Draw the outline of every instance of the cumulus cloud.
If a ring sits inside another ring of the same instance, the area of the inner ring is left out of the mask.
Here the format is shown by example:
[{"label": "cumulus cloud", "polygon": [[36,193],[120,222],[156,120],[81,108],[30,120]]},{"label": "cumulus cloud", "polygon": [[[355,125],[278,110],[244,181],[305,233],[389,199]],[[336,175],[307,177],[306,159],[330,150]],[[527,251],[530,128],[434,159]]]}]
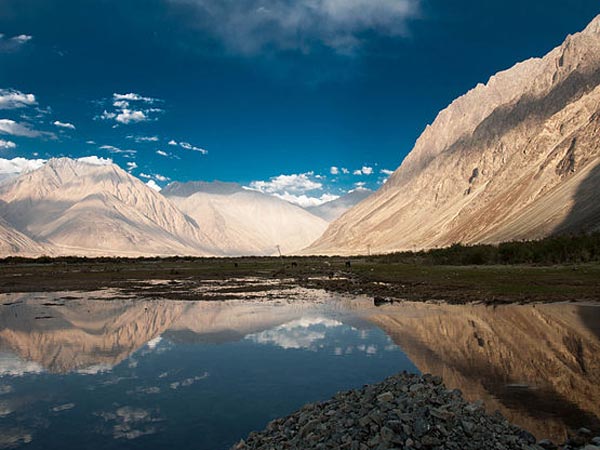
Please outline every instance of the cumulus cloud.
[{"label": "cumulus cloud", "polygon": [[338,196],[326,193],[318,195],[307,195],[307,193],[323,190],[323,184],[311,178],[316,178],[313,172],[306,172],[308,173],[285,175],[280,175],[272,178],[268,181],[255,181],[251,182],[247,189],[258,191],[270,195],[274,196],[303,207],[316,206],[338,198]]},{"label": "cumulus cloud", "polygon": [[233,52],[245,54],[254,54],[265,49],[284,50],[297,50],[307,53],[317,47],[325,47],[343,54],[353,53],[362,46],[365,34],[396,37],[407,35],[407,20],[418,16],[420,0],[272,0],[268,2],[260,0],[226,1],[216,2],[212,0],[170,0],[171,4],[192,6],[196,14],[193,17],[198,28],[214,36]]},{"label": "cumulus cloud", "polygon": [[18,35],[8,38],[4,34],[0,34],[0,52],[10,52],[15,51],[22,47],[25,44],[32,40],[32,36],[24,34]]},{"label": "cumulus cloud", "polygon": [[41,136],[44,134],[36,130],[31,129],[27,124],[19,123],[9,119],[0,119],[0,134],[4,134],[16,136],[28,137],[32,138]]},{"label": "cumulus cloud", "polygon": [[323,189],[322,183],[311,180],[310,177],[314,174],[311,172],[306,173],[286,175],[280,175],[272,178],[268,181],[254,181],[250,184],[250,188],[256,190],[266,193],[273,194],[287,192],[294,194],[299,194],[311,191]]},{"label": "cumulus cloud", "polygon": [[[103,120],[115,121],[119,124],[125,125],[142,122],[156,120],[156,114],[163,112],[161,108],[154,107],[153,105],[162,101],[151,97],[147,97],[134,93],[128,93],[124,94],[114,93],[112,97],[112,110],[105,109],[98,117]],[[106,100],[101,102],[103,104]]]},{"label": "cumulus cloud", "polygon": [[162,189],[154,180],[150,180],[145,184],[148,186],[152,189],[156,191],[156,192],[160,192]]},{"label": "cumulus cloud", "polygon": [[21,108],[29,106],[33,106],[37,104],[36,100],[35,95],[31,94],[26,94],[20,91],[12,89],[0,89],[0,110],[7,109],[14,109]]},{"label": "cumulus cloud", "polygon": [[126,163],[127,169],[130,172],[135,169],[139,167],[138,166],[136,162],[128,162]]},{"label": "cumulus cloud", "polygon": [[94,165],[104,166],[105,165],[109,165],[113,164],[113,160],[109,158],[104,158],[96,156],[90,156],[86,157],[82,157],[77,159],[78,161],[89,164]]},{"label": "cumulus cloud", "polygon": [[388,176],[392,175],[394,171],[386,169],[382,169],[381,168],[380,173],[385,175]]},{"label": "cumulus cloud", "polygon": [[204,155],[208,154],[207,150],[203,148],[195,146],[187,142],[178,142],[174,140],[170,140],[167,145],[174,146],[178,146],[186,150],[195,151],[200,153]]},{"label": "cumulus cloud", "polygon": [[161,150],[157,150],[156,153],[157,154],[161,156],[168,157],[168,153]]},{"label": "cumulus cloud", "polygon": [[339,168],[335,166],[332,166],[330,169],[330,174],[334,175],[338,175],[340,172]]},{"label": "cumulus cloud", "polygon": [[5,150],[12,149],[16,148],[16,144],[14,142],[6,140],[0,139],[0,150]]},{"label": "cumulus cloud", "polygon": [[304,208],[321,205],[321,204],[338,199],[339,196],[331,194],[324,194],[318,197],[312,197],[305,195],[295,195],[286,193],[274,195],[291,203],[298,205]]},{"label": "cumulus cloud", "polygon": [[74,130],[77,128],[72,124],[67,122],[63,122],[56,120],[58,121],[54,121],[53,123],[56,127],[69,129]]},{"label": "cumulus cloud", "polygon": [[353,175],[369,175],[373,174],[373,168],[368,166],[364,166],[360,169],[356,169],[358,170],[353,171]]},{"label": "cumulus cloud", "polygon": [[6,159],[0,158],[0,174],[18,174],[35,170],[43,166],[47,161],[43,159],[28,159],[19,157],[12,159]]}]

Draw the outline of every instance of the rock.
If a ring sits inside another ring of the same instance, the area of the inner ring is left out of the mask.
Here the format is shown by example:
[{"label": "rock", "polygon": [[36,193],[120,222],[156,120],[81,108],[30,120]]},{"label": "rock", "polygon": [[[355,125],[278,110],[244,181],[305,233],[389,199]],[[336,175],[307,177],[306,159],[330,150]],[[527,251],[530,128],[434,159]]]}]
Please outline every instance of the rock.
[{"label": "rock", "polygon": [[546,450],[554,450],[558,449],[558,446],[556,445],[551,441],[547,439],[542,439],[544,440],[541,440],[536,444]]},{"label": "rock", "polygon": [[[385,450],[397,449],[414,450],[477,450],[481,449],[500,450],[558,450],[550,441],[541,441],[536,445],[535,436],[509,423],[500,415],[487,415],[481,403],[470,404],[463,399],[459,391],[448,390],[433,377],[403,373],[389,378],[378,384],[339,394],[329,401],[307,405],[289,417],[272,421],[263,432],[250,434],[245,441],[241,441],[231,449],[238,450],[314,450],[318,449]],[[565,447],[560,450],[597,450],[598,446],[590,444],[586,447]],[[385,407],[393,402],[396,407]]]},{"label": "rock", "polygon": [[393,401],[394,397],[394,396],[390,391],[386,392],[377,396],[377,400],[380,402],[389,402]]},{"label": "rock", "polygon": [[536,442],[536,438],[530,433],[525,430],[520,430],[518,434],[518,435],[521,439],[529,444],[535,444]]}]

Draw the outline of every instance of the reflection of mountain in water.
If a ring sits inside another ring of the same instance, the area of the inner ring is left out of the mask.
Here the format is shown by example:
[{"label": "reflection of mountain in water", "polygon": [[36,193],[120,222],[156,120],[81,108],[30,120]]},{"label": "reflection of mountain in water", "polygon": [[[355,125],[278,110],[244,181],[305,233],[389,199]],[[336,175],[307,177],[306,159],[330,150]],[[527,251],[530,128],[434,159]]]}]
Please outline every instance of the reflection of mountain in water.
[{"label": "reflection of mountain in water", "polygon": [[510,420],[530,430],[541,437],[550,437],[558,441],[565,436],[568,428],[579,427],[583,423],[600,430],[600,340],[588,325],[600,321],[599,308],[568,305],[549,305],[489,307],[478,305],[457,306],[412,305],[384,308],[369,319],[384,329],[422,371],[442,376],[448,386],[461,389],[469,400],[484,399],[490,410],[498,409]]},{"label": "reflection of mountain in water", "polygon": [[[52,300],[46,293],[43,298],[35,298],[35,294],[14,295],[0,307],[0,353],[14,353],[27,362],[33,362],[35,367],[57,373],[76,371],[90,371],[112,368],[148,342],[161,335],[174,342],[191,343],[222,343],[240,340],[248,335],[277,327],[282,324],[299,319],[309,312],[319,308],[324,299],[330,304],[330,297],[316,291],[314,301],[299,301],[295,303],[278,305],[271,302],[196,302],[117,300],[97,301],[88,299],[61,301]],[[0,358],[0,376],[5,364],[10,372],[31,371],[31,364],[17,364],[13,358]],[[328,306],[329,312],[337,314],[346,309],[345,302],[336,301],[337,306]]]},{"label": "reflection of mountain in water", "polygon": [[0,351],[15,353],[24,360],[36,362],[48,371],[60,373],[78,370],[89,370],[113,367],[147,342],[167,329],[182,312],[184,307],[179,303],[170,303],[167,308],[163,302],[150,302],[69,300],[67,306],[47,306],[54,301],[41,301],[32,299],[32,295],[12,296],[13,305],[0,307]]},{"label": "reflection of mountain in water", "polygon": [[512,421],[540,436],[560,440],[569,428],[585,425],[600,430],[600,333],[600,308],[569,305],[549,305],[488,307],[480,305],[452,306],[407,303],[376,308],[366,299],[345,300],[316,291],[314,297],[283,303],[276,301],[185,302],[120,300],[102,301],[83,299],[63,301],[35,298],[34,294],[6,297],[0,308],[0,374],[15,374],[45,370],[58,373],[76,371],[91,372],[115,366],[146,344],[150,346],[161,336],[178,343],[224,343],[246,339],[259,344],[270,344],[289,349],[310,348],[313,342],[324,339],[326,327],[342,324],[363,328],[365,319],[386,331],[420,370],[442,376],[449,387],[461,389],[469,400],[483,399],[490,410],[499,409]]}]

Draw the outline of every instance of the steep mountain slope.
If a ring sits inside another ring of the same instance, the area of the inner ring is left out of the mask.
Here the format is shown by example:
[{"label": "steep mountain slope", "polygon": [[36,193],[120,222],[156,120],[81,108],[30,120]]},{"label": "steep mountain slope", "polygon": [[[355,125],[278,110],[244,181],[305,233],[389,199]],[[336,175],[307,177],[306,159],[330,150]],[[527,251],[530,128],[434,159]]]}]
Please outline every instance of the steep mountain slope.
[{"label": "steep mountain slope", "polygon": [[216,242],[223,253],[230,255],[270,255],[277,254],[277,245],[285,255],[293,253],[306,247],[320,236],[327,227],[327,222],[297,206],[280,199],[257,192],[243,189],[240,185],[228,183],[173,183],[163,190],[162,194],[182,211],[194,219],[203,231]]},{"label": "steep mountain slope", "polygon": [[443,246],[457,242],[470,243],[494,243],[507,240],[540,238],[553,233],[600,229],[600,142],[600,16],[582,32],[568,37],[563,44],[541,59],[530,59],[492,77],[486,85],[480,85],[455,101],[428,126],[400,167],[380,190],[332,224],[323,236],[306,252],[313,253],[363,253],[369,249],[379,252]]},{"label": "steep mountain slope", "polygon": [[4,257],[7,256],[37,256],[45,254],[49,256],[52,252],[48,249],[34,241],[20,232],[16,230],[0,217],[0,255]]},{"label": "steep mountain slope", "polygon": [[15,179],[6,181],[0,185],[0,216],[16,228],[36,241],[41,242],[52,248],[55,254],[98,255],[124,255],[128,256],[145,255],[210,254],[215,252],[213,243],[200,230],[195,222],[176,208],[162,196],[115,165],[96,165],[65,158],[51,160],[37,171],[25,173]]},{"label": "steep mountain slope", "polygon": [[317,206],[307,207],[306,210],[315,215],[322,218],[328,222],[332,222],[340,217],[347,211],[368,197],[373,193],[370,189],[357,189],[335,200],[330,201]]}]

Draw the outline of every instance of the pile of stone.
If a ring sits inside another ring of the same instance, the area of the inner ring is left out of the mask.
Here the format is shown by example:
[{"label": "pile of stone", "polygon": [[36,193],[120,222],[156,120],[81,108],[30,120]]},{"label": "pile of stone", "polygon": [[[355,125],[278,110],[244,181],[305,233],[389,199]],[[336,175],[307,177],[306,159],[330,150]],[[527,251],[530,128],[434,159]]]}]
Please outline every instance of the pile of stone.
[{"label": "pile of stone", "polygon": [[[238,450],[261,449],[268,450],[299,449],[311,449],[386,450],[390,449],[475,450],[485,449],[496,450],[546,450],[559,448],[549,441],[536,442],[536,438],[528,432],[510,423],[500,414],[489,415],[484,411],[482,402],[469,403],[464,400],[460,391],[447,389],[440,378],[429,375],[419,376],[406,373],[401,373],[375,385],[366,386],[361,389],[339,393],[331,400],[321,403],[309,404],[290,416],[272,421],[263,432],[251,433],[246,440],[241,441],[232,448]],[[570,449],[600,450],[593,443],[600,439],[588,435],[577,438],[561,448]],[[585,435],[589,430],[581,430],[581,435]]]}]

